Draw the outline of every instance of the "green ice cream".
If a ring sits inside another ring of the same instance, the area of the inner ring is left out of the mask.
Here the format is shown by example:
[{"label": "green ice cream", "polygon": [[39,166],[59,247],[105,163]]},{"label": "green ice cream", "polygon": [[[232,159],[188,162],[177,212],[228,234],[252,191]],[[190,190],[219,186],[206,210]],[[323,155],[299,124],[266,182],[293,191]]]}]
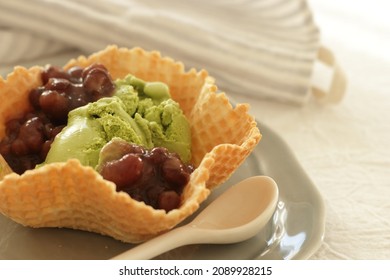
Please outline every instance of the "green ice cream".
[{"label": "green ice cream", "polygon": [[98,164],[100,151],[105,144],[114,138],[120,138],[128,142],[151,148],[158,146],[166,147],[169,151],[177,153],[184,162],[188,162],[191,157],[191,138],[189,124],[178,103],[171,99],[168,88],[165,84],[158,82],[145,82],[128,74],[124,79],[116,80],[116,89],[113,97],[107,97],[71,111],[68,117],[68,124],[56,137],[47,156],[45,163],[61,162],[71,158],[78,158],[82,164],[94,167]]}]

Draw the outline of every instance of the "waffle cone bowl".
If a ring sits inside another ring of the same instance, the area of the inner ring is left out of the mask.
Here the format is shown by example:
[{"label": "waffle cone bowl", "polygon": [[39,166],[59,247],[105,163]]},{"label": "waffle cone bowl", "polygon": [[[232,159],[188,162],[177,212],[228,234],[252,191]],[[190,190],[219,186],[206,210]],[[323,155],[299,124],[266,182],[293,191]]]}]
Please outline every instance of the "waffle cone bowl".
[{"label": "waffle cone bowl", "polygon": [[[182,63],[176,62],[169,58],[163,57],[157,52],[147,52],[139,48],[129,49],[110,46],[88,57],[81,56],[68,62],[63,68],[67,69],[76,65],[84,67],[97,62],[104,64],[109,71],[113,79],[122,78],[130,73],[146,81],[161,81],[169,86],[172,98],[179,103],[190,124],[192,137],[192,164],[196,167],[182,193],[180,207],[171,211],[159,210],[133,199],[126,192],[117,192],[115,184],[106,180],[91,167],[81,165],[78,160],[72,159],[62,163],[51,163],[39,168],[27,171],[20,175],[10,171],[0,180],[0,213],[23,225],[33,227],[62,227],[89,231],[109,236],[125,242],[138,243],[169,230],[196,211],[201,203],[206,199],[212,190],[227,180],[253,150],[262,137],[254,119],[248,113],[248,105],[242,104],[233,107],[224,93],[218,93],[214,81],[205,70],[198,72],[192,69],[186,72]],[[5,125],[10,120],[20,117],[30,109],[28,94],[31,89],[41,85],[40,74],[43,68],[36,66],[29,69],[18,67],[4,81],[0,76],[0,94],[2,102],[0,106],[0,139],[5,138]],[[10,170],[2,167],[2,171]]]}]

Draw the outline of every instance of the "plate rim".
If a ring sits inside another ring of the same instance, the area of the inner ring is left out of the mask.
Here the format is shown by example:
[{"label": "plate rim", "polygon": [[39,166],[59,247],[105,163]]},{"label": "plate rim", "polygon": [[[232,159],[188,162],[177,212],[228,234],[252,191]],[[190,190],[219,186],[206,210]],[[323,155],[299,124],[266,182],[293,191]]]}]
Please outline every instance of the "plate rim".
[{"label": "plate rim", "polygon": [[[314,254],[315,254],[322,244],[324,239],[326,228],[326,209],[323,197],[320,191],[309,176],[288,144],[284,139],[284,138],[277,133],[266,124],[262,123],[259,126],[263,137],[258,146],[255,148],[254,153],[257,160],[258,160],[259,154],[271,144],[280,147],[280,152],[285,154],[292,166],[295,172],[301,179],[305,181],[305,189],[309,189],[311,196],[310,195],[311,205],[314,205],[316,214],[314,221],[315,221],[315,225],[313,228],[313,232],[303,249],[298,251],[291,259],[302,260],[308,259]],[[278,183],[278,176],[271,176],[265,172],[265,175],[272,177],[278,185],[280,192],[279,201],[287,200],[283,198],[283,188]],[[273,143],[268,143],[271,139]]]}]

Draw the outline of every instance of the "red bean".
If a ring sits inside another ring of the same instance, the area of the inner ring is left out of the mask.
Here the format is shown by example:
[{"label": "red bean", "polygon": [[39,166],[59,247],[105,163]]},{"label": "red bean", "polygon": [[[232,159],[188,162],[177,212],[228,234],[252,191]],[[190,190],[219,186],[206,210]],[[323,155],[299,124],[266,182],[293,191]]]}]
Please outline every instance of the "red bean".
[{"label": "red bean", "polygon": [[39,99],[41,95],[44,90],[43,86],[38,88],[36,88],[30,91],[29,98],[30,103],[32,104],[34,108],[39,109],[40,107],[39,103]]},{"label": "red bean", "polygon": [[152,149],[149,154],[148,157],[153,163],[154,164],[159,164],[163,163],[166,159],[169,153],[167,149],[163,147],[156,147]]},{"label": "red bean", "polygon": [[92,94],[93,98],[94,101],[106,95],[114,89],[114,86],[110,77],[107,72],[100,68],[93,68],[93,69],[89,71],[87,75],[85,76],[83,84],[85,89],[88,93]]},{"label": "red bean", "polygon": [[99,63],[95,63],[91,65],[83,69],[83,70],[81,74],[82,79],[85,80],[87,75],[93,70],[96,69],[104,70],[102,71],[108,72],[106,67],[103,64]]},{"label": "red bean", "polygon": [[79,107],[83,106],[92,101],[92,97],[88,96],[85,91],[82,84],[73,84],[69,89],[68,87],[67,93],[68,97],[70,100],[69,110],[72,110]]},{"label": "red bean", "polygon": [[1,141],[0,146],[0,154],[5,155],[10,153],[11,151],[11,144],[10,144],[6,141],[2,140],[4,141]]},{"label": "red bean", "polygon": [[52,119],[57,122],[61,123],[66,122],[69,111],[69,100],[66,96],[55,90],[45,90],[41,95],[39,101],[40,106],[43,111]]},{"label": "red bean", "polygon": [[182,186],[187,184],[189,180],[189,173],[185,170],[185,166],[184,165],[180,160],[179,158],[175,157],[170,157],[165,160],[162,165],[162,173],[165,180],[171,184],[175,186]]},{"label": "red bean", "polygon": [[45,89],[50,90],[55,90],[60,92],[64,92],[65,91],[71,86],[71,82],[67,79],[61,78],[50,78],[46,85],[45,84]]},{"label": "red bean", "polygon": [[22,140],[28,148],[30,152],[35,153],[39,153],[43,144],[44,140],[43,127],[44,127],[42,123],[38,117],[35,117],[30,119],[23,125],[22,125],[20,129],[18,138]]},{"label": "red bean", "polygon": [[165,191],[160,194],[158,200],[158,207],[159,209],[163,209],[167,212],[179,207],[180,203],[180,196],[174,191]]},{"label": "red bean", "polygon": [[45,67],[41,75],[41,77],[43,84],[46,84],[49,80],[51,78],[60,78],[69,79],[70,77],[70,75],[60,67],[52,66],[49,65]]},{"label": "red bean", "polygon": [[111,181],[115,183],[118,191],[123,189],[126,185],[135,183],[136,181],[140,179],[143,167],[143,162],[140,157],[133,154],[125,154],[121,159],[111,161],[105,164],[101,172],[102,176],[106,179]]},{"label": "red bean", "polygon": [[79,66],[74,66],[68,70],[68,72],[71,78],[69,79],[73,82],[76,83],[81,82],[83,69]]},{"label": "red bean", "polygon": [[8,122],[7,121],[6,128],[6,132],[7,136],[9,139],[13,139],[17,137],[19,130],[22,124],[20,120],[15,119]]},{"label": "red bean", "polygon": [[12,142],[11,147],[11,151],[17,156],[22,156],[27,155],[29,151],[27,146],[24,142],[24,141],[18,138]]}]

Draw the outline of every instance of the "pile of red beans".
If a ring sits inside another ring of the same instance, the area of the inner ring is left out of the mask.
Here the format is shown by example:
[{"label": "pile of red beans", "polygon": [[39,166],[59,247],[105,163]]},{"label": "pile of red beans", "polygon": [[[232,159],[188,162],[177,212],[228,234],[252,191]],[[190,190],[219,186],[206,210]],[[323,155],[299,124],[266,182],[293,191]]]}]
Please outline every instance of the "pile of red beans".
[{"label": "pile of red beans", "polygon": [[33,110],[24,115],[22,118],[10,120],[6,125],[6,136],[0,143],[0,152],[13,170],[15,172],[21,174],[27,170],[33,168],[38,164],[44,161],[54,138],[62,129],[67,124],[67,116],[70,111],[76,108],[97,100],[102,97],[110,96],[114,93],[115,86],[106,68],[100,64],[94,64],[84,69],[76,66],[66,71],[59,67],[49,66],[42,71],[41,77],[43,86],[33,89],[29,94],[29,100],[32,106]]},{"label": "pile of red beans", "polygon": [[177,154],[169,152],[166,148],[158,147],[148,150],[140,146],[128,143],[126,148],[126,152],[118,159],[107,161],[102,167],[100,173],[104,178],[113,182],[116,184],[117,191],[123,191],[129,194],[133,198],[139,201],[142,201],[156,209],[163,209],[167,212],[180,206],[180,195],[184,187],[189,181],[190,175],[193,171],[193,167],[188,164],[184,164],[180,159]]}]

